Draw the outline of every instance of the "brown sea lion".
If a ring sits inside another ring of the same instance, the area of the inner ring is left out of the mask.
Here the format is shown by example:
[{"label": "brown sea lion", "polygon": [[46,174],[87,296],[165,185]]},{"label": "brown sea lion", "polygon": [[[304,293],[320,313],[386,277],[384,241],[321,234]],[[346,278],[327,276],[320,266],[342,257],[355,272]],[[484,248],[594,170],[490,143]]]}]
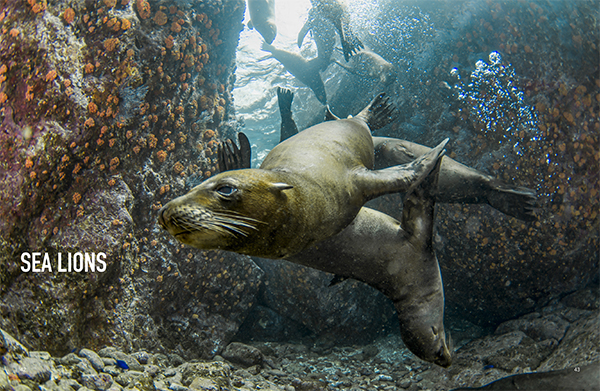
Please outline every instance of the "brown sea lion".
[{"label": "brown sea lion", "polygon": [[343,52],[345,60],[348,61],[350,57],[364,46],[358,37],[353,32],[350,27],[350,17],[348,12],[344,5],[339,0],[311,0],[312,5],[316,12],[324,18],[329,20],[335,27],[340,37]]},{"label": "brown sea lion", "polygon": [[[352,278],[362,281],[383,292],[395,304],[403,340],[408,348],[419,358],[447,368],[452,362],[452,348],[446,339],[443,322],[444,306],[444,291],[438,263],[432,248],[434,198],[425,190],[434,186],[438,172],[430,174],[430,179],[405,197],[401,223],[388,215],[363,206],[352,223],[338,234],[324,240],[295,255],[285,258],[289,261],[335,274],[336,280]],[[249,167],[249,158],[245,164],[241,156],[249,154],[249,145],[242,141],[239,149],[233,151],[228,147],[220,149],[221,171]],[[245,139],[244,135],[240,132],[240,139]]]},{"label": "brown sea lion", "polygon": [[451,391],[486,390],[510,391],[515,390],[546,391],[565,391],[569,390],[586,391],[600,390],[600,366],[596,363],[554,371],[542,372],[536,372],[509,376],[495,381],[482,387],[474,388],[458,388]]},{"label": "brown sea lion", "polygon": [[369,127],[376,128],[390,121],[390,108],[386,98],[381,94],[355,118],[327,122],[316,125],[277,145],[267,156],[259,169],[249,169],[224,172],[208,179],[183,196],[169,202],[159,212],[159,223],[181,242],[203,249],[219,249],[266,258],[286,258],[338,233],[351,223],[364,203],[383,194],[407,191],[420,183],[435,165],[442,153],[447,139],[427,154],[404,166],[396,166],[381,170],[373,171],[373,145]]},{"label": "brown sea lion", "polygon": [[330,21],[322,16],[315,7],[309,10],[307,21],[299,32],[297,40],[297,44],[300,49],[304,40],[309,31],[317,47],[317,57],[319,60],[320,68],[322,71],[326,69],[330,63],[331,58],[336,42],[336,29]]},{"label": "brown sea lion", "polygon": [[[487,204],[508,215],[524,221],[535,221],[536,217],[534,213],[536,202],[536,195],[534,191],[525,187],[511,185],[491,176],[464,165],[447,156],[441,157],[440,174],[436,189],[432,190],[437,202],[450,203],[480,203]],[[429,147],[403,140],[386,137],[373,137],[375,156],[375,168],[383,168],[408,163],[431,150]],[[295,134],[298,130],[291,113],[291,105],[293,98],[293,93],[288,90],[282,89],[281,94],[278,90],[278,96],[285,98],[279,101],[282,123],[280,142]],[[339,120],[328,108],[325,114],[325,120]]]},{"label": "brown sea lion", "polygon": [[262,47],[263,50],[270,52],[272,57],[279,61],[285,68],[292,75],[312,90],[319,101],[323,104],[327,104],[327,98],[324,84],[319,73],[321,67],[319,58],[308,60],[299,54],[275,48],[274,46],[265,43]]},{"label": "brown sea lion", "polygon": [[248,28],[255,28],[262,36],[267,43],[271,44],[274,40],[277,34],[277,28],[275,22],[274,0],[248,0],[248,8],[251,20],[248,24]]},{"label": "brown sea lion", "polygon": [[347,71],[360,77],[377,80],[385,85],[389,84],[395,81],[397,76],[397,70],[395,66],[373,51],[367,49],[363,49],[354,55],[346,65],[336,61],[333,62]]}]

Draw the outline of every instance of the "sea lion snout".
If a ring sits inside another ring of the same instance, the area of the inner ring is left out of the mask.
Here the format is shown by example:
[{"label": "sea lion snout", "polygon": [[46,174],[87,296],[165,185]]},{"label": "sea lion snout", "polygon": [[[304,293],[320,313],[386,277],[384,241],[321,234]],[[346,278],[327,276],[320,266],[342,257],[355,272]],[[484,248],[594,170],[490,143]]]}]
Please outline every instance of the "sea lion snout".
[{"label": "sea lion snout", "polygon": [[403,323],[400,326],[403,340],[410,351],[423,360],[434,363],[442,367],[446,368],[451,365],[453,352],[452,351],[451,342],[449,343],[443,330],[443,324],[439,323],[439,328],[435,326],[431,326],[429,322],[418,321],[408,322],[405,318]]},{"label": "sea lion snout", "polygon": [[183,205],[178,205],[171,201],[161,208],[158,213],[158,223],[165,229],[174,236],[177,236],[183,233],[188,233],[200,230],[205,227],[204,222],[212,217],[212,213],[206,209],[185,204]]}]

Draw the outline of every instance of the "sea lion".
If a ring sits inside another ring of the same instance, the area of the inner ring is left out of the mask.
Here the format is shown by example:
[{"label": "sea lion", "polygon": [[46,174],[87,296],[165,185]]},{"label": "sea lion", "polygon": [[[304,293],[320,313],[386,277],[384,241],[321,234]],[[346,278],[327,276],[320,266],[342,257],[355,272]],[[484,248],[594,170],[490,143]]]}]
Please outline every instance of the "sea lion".
[{"label": "sea lion", "polygon": [[330,63],[336,41],[336,29],[330,21],[317,12],[317,8],[311,8],[309,11],[307,21],[299,32],[297,40],[297,44],[299,48],[301,47],[305,37],[309,30],[317,47],[317,58],[319,59],[320,69],[322,71],[326,69]]},{"label": "sea lion", "polygon": [[[450,203],[481,203],[489,205],[508,215],[524,221],[533,221],[537,219],[534,213],[536,202],[536,195],[534,191],[525,187],[511,185],[491,176],[464,165],[447,156],[442,156],[440,170],[440,178],[437,182],[436,189],[432,190],[437,202]],[[430,150],[429,147],[403,140],[385,137],[373,137],[376,168],[383,168],[408,163]],[[281,117],[286,119],[282,124],[280,142],[294,134],[298,131],[291,112],[291,105],[293,98],[293,93],[283,90],[281,94],[286,98],[279,102]],[[328,121],[340,119],[327,108],[324,120]]]},{"label": "sea lion", "polygon": [[443,152],[447,139],[427,154],[404,166],[396,166],[381,170],[373,171],[373,145],[369,125],[373,129],[389,122],[391,109],[385,96],[381,94],[355,118],[322,123],[305,130],[274,147],[264,160],[260,168],[230,171],[213,176],[194,188],[187,194],[169,202],[159,212],[159,223],[181,242],[202,249],[219,249],[266,258],[279,259],[289,257],[339,232],[351,223],[365,202],[381,195],[397,192],[405,192],[419,184],[432,169]]},{"label": "sea lion", "polygon": [[486,390],[511,391],[509,390],[554,391],[576,390],[589,391],[600,389],[600,369],[597,362],[592,364],[577,367],[554,371],[542,372],[536,372],[509,376],[495,381],[484,386],[476,388],[458,388],[451,391]]},{"label": "sea lion", "polygon": [[263,37],[266,43],[271,44],[274,40],[277,34],[277,28],[275,22],[274,0],[248,0],[248,8],[251,20],[248,24],[249,29],[255,28]]},{"label": "sea lion", "polygon": [[[391,299],[397,311],[402,337],[406,345],[417,357],[447,368],[452,362],[452,345],[446,339],[443,322],[444,306],[443,286],[438,263],[432,247],[434,199],[425,189],[435,186],[437,172],[432,172],[429,179],[405,197],[402,219],[402,223],[383,213],[363,206],[352,223],[339,233],[318,243],[295,255],[285,258],[289,261],[335,274],[335,281],[351,278],[361,281],[379,290]],[[219,167],[222,171],[249,167],[249,160],[245,164],[242,158],[230,158],[232,151],[228,148],[219,148],[219,161],[225,162]],[[232,153],[242,156],[249,147],[240,142],[241,147]],[[246,137],[240,132],[240,138]]]},{"label": "sea lion", "polygon": [[[440,175],[437,187],[433,192],[437,202],[450,203],[469,203],[473,204],[482,203],[487,204],[508,215],[524,221],[533,221],[537,219],[534,213],[536,202],[536,192],[525,187],[515,186],[471,168],[444,155],[441,162]],[[384,137],[373,137],[376,160],[376,167],[386,167],[390,165],[395,165],[408,163],[422,154],[429,151],[429,147],[403,140]]]},{"label": "sea lion", "polygon": [[364,46],[358,37],[353,32],[350,27],[350,17],[344,5],[337,0],[311,0],[312,5],[316,13],[329,20],[335,27],[340,37],[343,52],[345,60],[348,61],[350,57]]},{"label": "sea lion", "polygon": [[363,49],[357,53],[352,57],[347,66],[337,61],[333,62],[347,71],[360,77],[378,80],[380,82],[384,85],[389,84],[396,80],[397,71],[395,66],[373,51],[367,49]]},{"label": "sea lion", "polygon": [[444,331],[443,319],[444,311],[444,291],[438,261],[433,251],[432,242],[435,197],[426,195],[426,189],[421,185],[406,195],[403,206],[401,223],[386,214],[366,207],[362,208],[349,226],[335,236],[328,238],[297,254],[286,258],[286,260],[331,273],[346,278],[352,278],[363,282],[379,290],[391,299],[397,311],[402,339],[406,345],[417,357],[444,367],[450,366],[452,359],[452,347],[448,344]]},{"label": "sea lion", "polygon": [[264,43],[262,49],[271,53],[271,56],[280,62],[284,66],[287,71],[312,90],[319,101],[323,104],[327,104],[327,98],[325,88],[319,72],[321,67],[319,58],[308,60],[298,54],[284,50],[278,49],[271,45]]}]

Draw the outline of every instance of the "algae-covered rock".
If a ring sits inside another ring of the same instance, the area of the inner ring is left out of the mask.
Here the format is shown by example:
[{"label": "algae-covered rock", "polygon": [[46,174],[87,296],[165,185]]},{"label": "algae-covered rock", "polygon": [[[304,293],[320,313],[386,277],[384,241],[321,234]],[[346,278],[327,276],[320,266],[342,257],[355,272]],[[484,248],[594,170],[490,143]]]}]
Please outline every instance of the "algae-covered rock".
[{"label": "algae-covered rock", "polygon": [[[52,2],[16,0],[4,4],[1,13],[0,62],[0,287],[0,327],[13,332],[26,346],[62,355],[85,346],[94,350],[110,345],[130,351],[144,349],[176,349],[179,355],[211,357],[230,341],[252,304],[261,275],[240,257],[228,255],[226,265],[196,252],[190,256],[156,226],[156,213],[164,202],[217,171],[215,150],[221,137],[233,134],[237,126],[231,96],[235,51],[245,9],[243,1],[198,1],[187,4],[159,1]],[[174,288],[190,286],[189,270],[205,281],[218,280],[219,289],[203,293],[196,303],[193,294],[173,296]],[[225,308],[218,306],[223,291],[234,292],[244,300],[227,299]],[[23,269],[22,254],[31,263],[28,270]],[[89,357],[97,371],[103,366]],[[248,285],[239,280],[251,274]],[[40,257],[36,270],[33,257]],[[181,330],[175,337],[169,330]]]},{"label": "algae-covered rock", "polygon": [[208,379],[215,383],[218,387],[230,387],[231,372],[231,366],[227,363],[215,361],[216,362],[209,362],[203,363],[201,362],[184,364],[182,370],[183,377],[182,379],[182,383],[190,387],[195,380],[197,385],[201,384],[199,379]]}]

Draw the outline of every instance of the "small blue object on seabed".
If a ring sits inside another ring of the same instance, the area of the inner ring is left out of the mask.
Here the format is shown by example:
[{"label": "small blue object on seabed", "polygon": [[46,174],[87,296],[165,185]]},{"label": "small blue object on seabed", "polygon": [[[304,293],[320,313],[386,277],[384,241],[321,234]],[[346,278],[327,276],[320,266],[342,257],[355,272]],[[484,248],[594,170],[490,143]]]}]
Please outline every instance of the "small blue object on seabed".
[{"label": "small blue object on seabed", "polygon": [[494,365],[490,364],[488,365],[486,365],[482,368],[485,370],[494,368]]},{"label": "small blue object on seabed", "polygon": [[129,367],[125,361],[121,360],[116,360],[116,365],[120,368],[128,371]]}]

